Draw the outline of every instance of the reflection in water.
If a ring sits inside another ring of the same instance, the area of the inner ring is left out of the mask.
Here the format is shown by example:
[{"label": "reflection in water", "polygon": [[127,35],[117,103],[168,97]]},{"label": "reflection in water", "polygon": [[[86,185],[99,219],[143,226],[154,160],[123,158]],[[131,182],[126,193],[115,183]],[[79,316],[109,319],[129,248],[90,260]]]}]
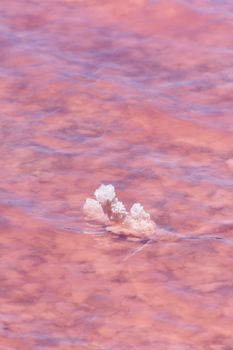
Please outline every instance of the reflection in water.
[{"label": "reflection in water", "polygon": [[[232,124],[232,1],[186,0],[153,1],[145,0],[107,1],[53,0],[48,2],[4,1],[0,3],[1,19],[0,43],[1,47],[0,88],[1,111],[0,126],[1,141],[0,148],[0,222],[1,242],[0,329],[1,347],[5,349],[126,349],[191,350],[196,349],[231,350],[233,341],[232,335],[233,275],[232,267],[233,193],[232,171],[233,167]],[[145,245],[140,242],[119,239],[113,235],[105,235],[104,224],[99,226],[85,221],[82,211],[84,200],[102,183],[113,183],[125,207],[140,200],[161,229],[188,238],[175,241],[155,241]]]}]

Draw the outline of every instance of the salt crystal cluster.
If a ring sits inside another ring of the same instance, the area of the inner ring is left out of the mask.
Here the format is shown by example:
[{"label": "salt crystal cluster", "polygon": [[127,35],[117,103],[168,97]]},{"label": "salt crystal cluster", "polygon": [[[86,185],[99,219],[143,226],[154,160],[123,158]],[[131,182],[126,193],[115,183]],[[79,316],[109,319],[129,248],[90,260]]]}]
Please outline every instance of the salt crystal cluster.
[{"label": "salt crystal cluster", "polygon": [[90,219],[106,224],[110,224],[107,229],[112,232],[119,234],[132,235],[141,238],[149,238],[155,233],[156,229],[156,225],[151,219],[149,213],[146,212],[143,207],[140,203],[134,203],[129,212],[128,213],[124,205],[116,196],[115,190],[113,185],[104,185],[102,184],[94,193],[96,200],[89,198],[87,198],[83,208],[86,216]]},{"label": "salt crystal cluster", "polygon": [[126,229],[131,229],[134,233],[134,235],[138,235],[142,234],[147,235],[153,234],[156,230],[156,225],[150,217],[150,214],[145,211],[143,207],[140,203],[136,203],[131,207],[130,212],[130,214],[126,217],[124,222],[123,225]]},{"label": "salt crystal cluster", "polygon": [[117,216],[118,221],[119,220],[123,220],[126,217],[127,213],[126,209],[123,203],[121,202],[116,198],[116,200],[111,203],[111,207],[112,215],[115,216],[113,215]]},{"label": "salt crystal cluster", "polygon": [[105,214],[101,205],[97,200],[91,198],[87,198],[84,204],[83,209],[84,213],[88,219],[97,221],[101,223],[107,223],[108,221],[108,216]]},{"label": "salt crystal cluster", "polygon": [[105,205],[108,202],[112,202],[113,200],[116,196],[114,186],[110,184],[108,185],[103,185],[103,184],[97,189],[96,190],[94,194],[96,198],[96,199],[101,205]]},{"label": "salt crystal cluster", "polygon": [[143,207],[140,203],[134,203],[130,210],[131,217],[136,220],[149,220],[150,218],[150,214],[145,212],[144,208]]}]

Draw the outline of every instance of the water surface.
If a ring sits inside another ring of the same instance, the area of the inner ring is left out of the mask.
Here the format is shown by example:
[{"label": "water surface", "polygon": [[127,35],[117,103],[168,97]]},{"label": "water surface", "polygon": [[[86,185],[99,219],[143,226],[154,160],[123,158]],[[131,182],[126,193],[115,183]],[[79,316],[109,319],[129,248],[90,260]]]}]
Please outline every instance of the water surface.
[{"label": "water surface", "polygon": [[[94,0],[8,1],[2,0],[0,6],[1,19],[0,30],[1,63],[0,68],[0,170],[0,261],[1,273],[0,296],[0,350],[27,349],[154,350],[231,350],[233,342],[233,267],[232,251],[233,245],[233,180],[232,98],[233,88],[233,1],[186,0],[162,1],[137,0],[115,1]],[[133,254],[141,243],[122,241],[104,233],[104,228],[89,224],[83,219],[82,204],[101,183],[113,183],[120,198],[128,207],[139,200],[160,227],[191,238],[199,234],[199,239],[189,239],[177,242],[156,242]]]}]

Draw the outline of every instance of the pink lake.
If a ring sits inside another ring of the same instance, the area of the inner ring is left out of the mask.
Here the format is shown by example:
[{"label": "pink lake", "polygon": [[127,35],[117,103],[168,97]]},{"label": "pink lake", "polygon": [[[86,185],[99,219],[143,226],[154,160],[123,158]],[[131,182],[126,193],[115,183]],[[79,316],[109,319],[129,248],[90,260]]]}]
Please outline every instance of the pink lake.
[{"label": "pink lake", "polygon": [[[233,2],[229,0],[156,0],[51,0],[47,1],[1,0],[0,5],[1,20],[0,25],[0,137],[0,350],[209,350],[233,350],[233,68]],[[121,200],[128,206],[140,201],[160,228],[182,235],[187,238],[179,241],[156,241],[140,249],[142,243],[119,239],[106,232],[105,227],[89,223],[84,218],[82,208],[85,201],[101,183],[110,183],[114,185]]]}]

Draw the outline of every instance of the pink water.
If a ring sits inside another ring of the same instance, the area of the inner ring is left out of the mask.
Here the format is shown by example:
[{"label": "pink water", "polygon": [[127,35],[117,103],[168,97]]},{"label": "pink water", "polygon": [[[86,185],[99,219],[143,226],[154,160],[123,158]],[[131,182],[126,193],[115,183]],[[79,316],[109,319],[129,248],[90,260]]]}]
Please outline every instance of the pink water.
[{"label": "pink water", "polygon": [[[0,42],[1,53],[0,82],[0,272],[0,350],[54,349],[127,350],[233,350],[233,345],[233,141],[232,135],[233,79],[233,1],[187,0],[117,0],[52,0],[48,1],[2,0],[0,4],[1,21]],[[160,227],[186,236],[191,239],[175,242],[159,242],[148,245],[136,252],[142,243],[119,240],[105,232],[104,227],[89,225],[83,217],[82,204],[101,183],[111,183],[116,187],[119,197],[128,206],[137,201],[141,202]]]}]

